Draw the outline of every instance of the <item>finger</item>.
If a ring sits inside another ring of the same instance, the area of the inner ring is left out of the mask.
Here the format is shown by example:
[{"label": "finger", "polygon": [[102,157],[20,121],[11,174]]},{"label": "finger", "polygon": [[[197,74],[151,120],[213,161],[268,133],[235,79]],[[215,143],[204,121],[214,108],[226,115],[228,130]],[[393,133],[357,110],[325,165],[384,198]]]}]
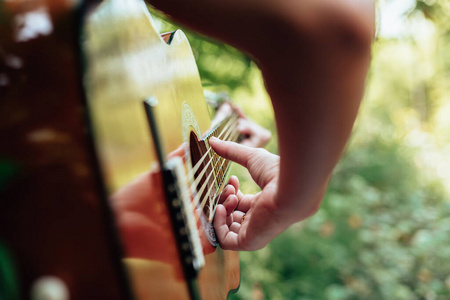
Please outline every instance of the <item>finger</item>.
[{"label": "finger", "polygon": [[231,225],[234,221],[234,219],[233,214],[229,214],[228,216],[227,214],[226,221],[227,226],[231,226]]},{"label": "finger", "polygon": [[183,143],[175,150],[167,155],[169,160],[170,159],[176,157],[182,157],[184,162],[185,160],[185,143]]},{"label": "finger", "polygon": [[232,142],[226,141],[222,141],[212,136],[209,140],[210,145],[211,145],[216,153],[221,156],[225,158],[233,161],[247,168],[247,164],[250,159],[258,150],[250,147],[245,146]]},{"label": "finger", "polygon": [[233,107],[236,112],[238,113],[239,117],[245,119],[246,117],[242,109],[238,106],[234,105]]},{"label": "finger", "polygon": [[234,176],[231,176],[228,182],[228,185],[230,185],[234,187],[235,191],[234,193],[236,194],[237,191],[239,191],[239,181],[238,177],[237,177],[233,175]]},{"label": "finger", "polygon": [[238,234],[241,226],[241,224],[236,222],[233,222],[229,228],[230,231],[235,233]]},{"label": "finger", "polygon": [[240,134],[245,136],[246,138],[240,142],[240,144],[252,147],[261,147],[265,145],[271,139],[271,135],[270,131],[259,125],[249,120],[245,120],[239,119],[238,130]]},{"label": "finger", "polygon": [[237,128],[240,134],[245,135],[251,135],[254,133],[251,129],[249,121],[245,119],[239,119],[238,127]]},{"label": "finger", "polygon": [[222,205],[225,207],[227,215],[228,215],[232,214],[234,210],[235,210],[238,205],[238,199],[236,195],[230,195],[225,201]]},{"label": "finger", "polygon": [[260,139],[258,137],[250,135],[249,137],[241,141],[240,144],[249,147],[257,147],[260,143]]},{"label": "finger", "polygon": [[216,112],[213,122],[219,122],[228,116],[229,116],[232,114],[233,110],[232,106],[230,103],[224,102],[219,108]]},{"label": "finger", "polygon": [[226,223],[226,210],[223,205],[219,204],[216,209],[216,213],[214,219],[214,226],[216,234],[220,244],[223,249],[228,249],[232,250],[238,248],[238,235],[234,232],[230,231],[229,227]]},{"label": "finger", "polygon": [[233,219],[233,221],[238,223],[242,223],[243,217],[246,213],[238,210],[237,210],[232,213]]},{"label": "finger", "polygon": [[239,201],[241,201],[241,200],[244,196],[245,195],[241,192],[243,191],[238,190],[236,194],[236,196],[237,196]]},{"label": "finger", "polygon": [[217,201],[221,204],[231,195],[236,194],[237,189],[231,184],[227,184],[223,190],[219,198],[219,201]]},{"label": "finger", "polygon": [[242,196],[241,200],[240,200],[238,205],[236,208],[236,210],[246,213],[250,208],[251,206],[251,204],[255,196],[250,194],[248,194],[243,196]]},{"label": "finger", "polygon": [[[228,229],[228,225],[226,223],[227,216],[225,207],[221,204],[218,204],[216,208],[216,209],[213,221],[214,225],[214,227],[220,228],[225,225]],[[231,217],[231,216],[232,215],[228,216]]]}]

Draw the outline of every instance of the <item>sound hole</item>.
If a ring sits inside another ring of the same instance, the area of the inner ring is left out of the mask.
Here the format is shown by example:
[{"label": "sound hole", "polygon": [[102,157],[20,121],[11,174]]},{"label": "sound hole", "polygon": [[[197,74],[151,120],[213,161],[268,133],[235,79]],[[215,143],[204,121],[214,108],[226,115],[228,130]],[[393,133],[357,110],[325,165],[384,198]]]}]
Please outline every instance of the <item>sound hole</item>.
[{"label": "sound hole", "polygon": [[[216,191],[213,172],[212,163],[210,163],[210,153],[208,153],[206,158],[200,163],[201,165],[194,174],[194,179],[196,183],[197,197],[195,202],[197,207],[200,206],[207,218],[208,222],[212,222],[211,218],[212,212],[214,208],[213,203],[214,196]],[[192,167],[195,168],[197,164],[207,152],[207,148],[204,141],[198,139],[197,135],[193,132],[191,132],[190,137],[190,152],[192,164]]]}]

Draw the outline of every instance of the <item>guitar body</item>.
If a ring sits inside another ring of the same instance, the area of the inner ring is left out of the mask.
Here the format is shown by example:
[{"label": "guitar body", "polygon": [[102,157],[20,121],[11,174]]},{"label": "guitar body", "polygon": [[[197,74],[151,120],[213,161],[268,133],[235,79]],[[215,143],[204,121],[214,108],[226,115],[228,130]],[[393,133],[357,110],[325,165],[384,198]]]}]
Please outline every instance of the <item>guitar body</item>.
[{"label": "guitar body", "polygon": [[[144,2],[125,0],[111,0],[104,2],[91,11],[86,21],[83,41],[86,65],[85,84],[89,109],[91,114],[95,140],[108,192],[113,202],[125,250],[124,262],[131,277],[133,288],[139,299],[189,299],[191,282],[185,278],[173,226],[169,217],[167,200],[162,190],[159,176],[150,169],[159,163],[156,148],[161,147],[163,164],[167,159],[166,155],[177,151],[189,157],[191,135],[199,138],[211,128],[210,113],[204,99],[201,83],[191,48],[184,34],[180,31],[162,36],[156,31]],[[236,252],[224,251],[204,238],[202,243],[206,263],[194,281],[201,299],[225,299],[229,291],[239,287],[239,260]],[[143,102],[150,97],[156,102],[154,109],[154,122],[160,138],[160,146],[155,144]],[[135,193],[141,186],[142,175],[149,184],[145,187],[148,197],[142,197],[139,204],[133,203],[128,194],[128,186],[132,185]],[[139,225],[133,216],[143,220]],[[211,233],[199,232],[203,237]],[[205,230],[199,225],[200,232]]]},{"label": "guitar body", "polygon": [[37,1],[0,1],[0,228],[0,298],[9,300],[34,299],[55,287],[72,300],[105,299],[117,300],[132,299],[125,272],[120,260],[122,254],[118,245],[112,217],[101,187],[101,182],[91,141],[86,124],[78,47],[78,22],[77,1],[36,0]]},{"label": "guitar body", "polygon": [[[183,33],[179,32],[161,37],[154,27],[144,3],[132,0],[114,0],[82,5],[74,1],[44,0],[31,2],[16,0],[0,2],[0,57],[0,176],[0,282],[15,281],[6,287],[0,283],[0,299],[26,299],[34,292],[36,282],[48,276],[62,280],[71,299],[226,299],[229,292],[239,287],[239,260],[236,252],[225,251],[213,245],[210,225],[198,226],[206,265],[199,270],[196,277],[187,278],[180,247],[165,190],[164,182],[159,171],[171,151],[188,158],[192,137],[199,138],[210,130],[211,122],[192,52]],[[143,103],[149,97],[158,101],[153,110],[160,139],[156,146]],[[27,23],[27,18],[40,18],[42,26],[34,28],[32,23]],[[165,154],[162,161],[157,159],[157,148]],[[187,159],[184,168],[188,170],[193,166]],[[201,220],[211,221],[209,216]]]}]

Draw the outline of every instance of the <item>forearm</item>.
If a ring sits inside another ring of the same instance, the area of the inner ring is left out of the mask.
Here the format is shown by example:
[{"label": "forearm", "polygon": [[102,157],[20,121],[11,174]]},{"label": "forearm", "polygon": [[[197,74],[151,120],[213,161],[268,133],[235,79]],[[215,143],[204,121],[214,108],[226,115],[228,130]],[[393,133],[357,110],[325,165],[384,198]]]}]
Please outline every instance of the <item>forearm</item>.
[{"label": "forearm", "polygon": [[260,30],[262,16],[265,11],[270,11],[269,6],[275,5],[269,1],[258,1],[254,0],[242,1],[233,0],[229,1],[215,0],[198,0],[194,1],[176,0],[145,0],[151,5],[167,14],[176,21],[196,31],[227,43],[236,47],[243,51],[253,54],[253,49],[257,49],[263,41],[260,36],[253,35]]},{"label": "forearm", "polygon": [[274,107],[279,140],[280,166],[280,174],[277,195],[274,200],[276,209],[281,215],[281,219],[291,222],[299,221],[311,215],[317,210],[333,169],[342,153],[353,126],[363,94],[367,70],[370,62],[370,47],[374,31],[373,20],[373,7],[367,6],[357,7],[365,10],[360,12],[354,7],[344,6],[340,15],[330,15],[310,31],[315,34],[302,34],[291,37],[289,47],[274,57],[270,57],[271,53],[266,53],[267,57],[261,60],[260,66]]},{"label": "forearm", "polygon": [[[352,72],[335,74],[329,74],[330,70],[321,72],[315,77],[312,70],[303,78],[298,78],[298,88],[294,89],[277,84],[276,73],[269,74],[263,69],[266,74],[267,87],[273,101],[278,133],[280,161],[280,175],[276,201],[277,210],[282,213],[287,213],[293,218],[292,222],[301,220],[313,214],[317,209],[332,171],[340,156],[350,135],[363,93],[364,82],[368,63],[368,57],[361,60]],[[341,79],[326,78],[328,76]]]},{"label": "forearm", "polygon": [[312,214],[317,208],[331,173],[343,150],[352,128],[363,92],[365,79],[370,57],[370,48],[374,26],[373,8],[371,1],[335,0],[282,0],[278,1],[198,0],[194,2],[183,0],[148,0],[151,4],[167,13],[187,26],[231,44],[252,55],[260,66],[273,104],[278,129],[281,162],[278,187],[273,206],[283,219],[289,222],[298,221]]}]

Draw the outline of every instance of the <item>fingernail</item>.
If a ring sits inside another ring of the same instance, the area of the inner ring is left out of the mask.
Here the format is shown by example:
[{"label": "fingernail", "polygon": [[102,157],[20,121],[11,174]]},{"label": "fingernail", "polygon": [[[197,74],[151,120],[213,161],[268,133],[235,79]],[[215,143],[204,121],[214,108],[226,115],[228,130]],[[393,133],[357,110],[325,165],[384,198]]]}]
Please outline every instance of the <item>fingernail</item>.
[{"label": "fingernail", "polygon": [[211,137],[210,137],[209,141],[211,141],[215,142],[219,141],[219,139],[213,136]]}]

